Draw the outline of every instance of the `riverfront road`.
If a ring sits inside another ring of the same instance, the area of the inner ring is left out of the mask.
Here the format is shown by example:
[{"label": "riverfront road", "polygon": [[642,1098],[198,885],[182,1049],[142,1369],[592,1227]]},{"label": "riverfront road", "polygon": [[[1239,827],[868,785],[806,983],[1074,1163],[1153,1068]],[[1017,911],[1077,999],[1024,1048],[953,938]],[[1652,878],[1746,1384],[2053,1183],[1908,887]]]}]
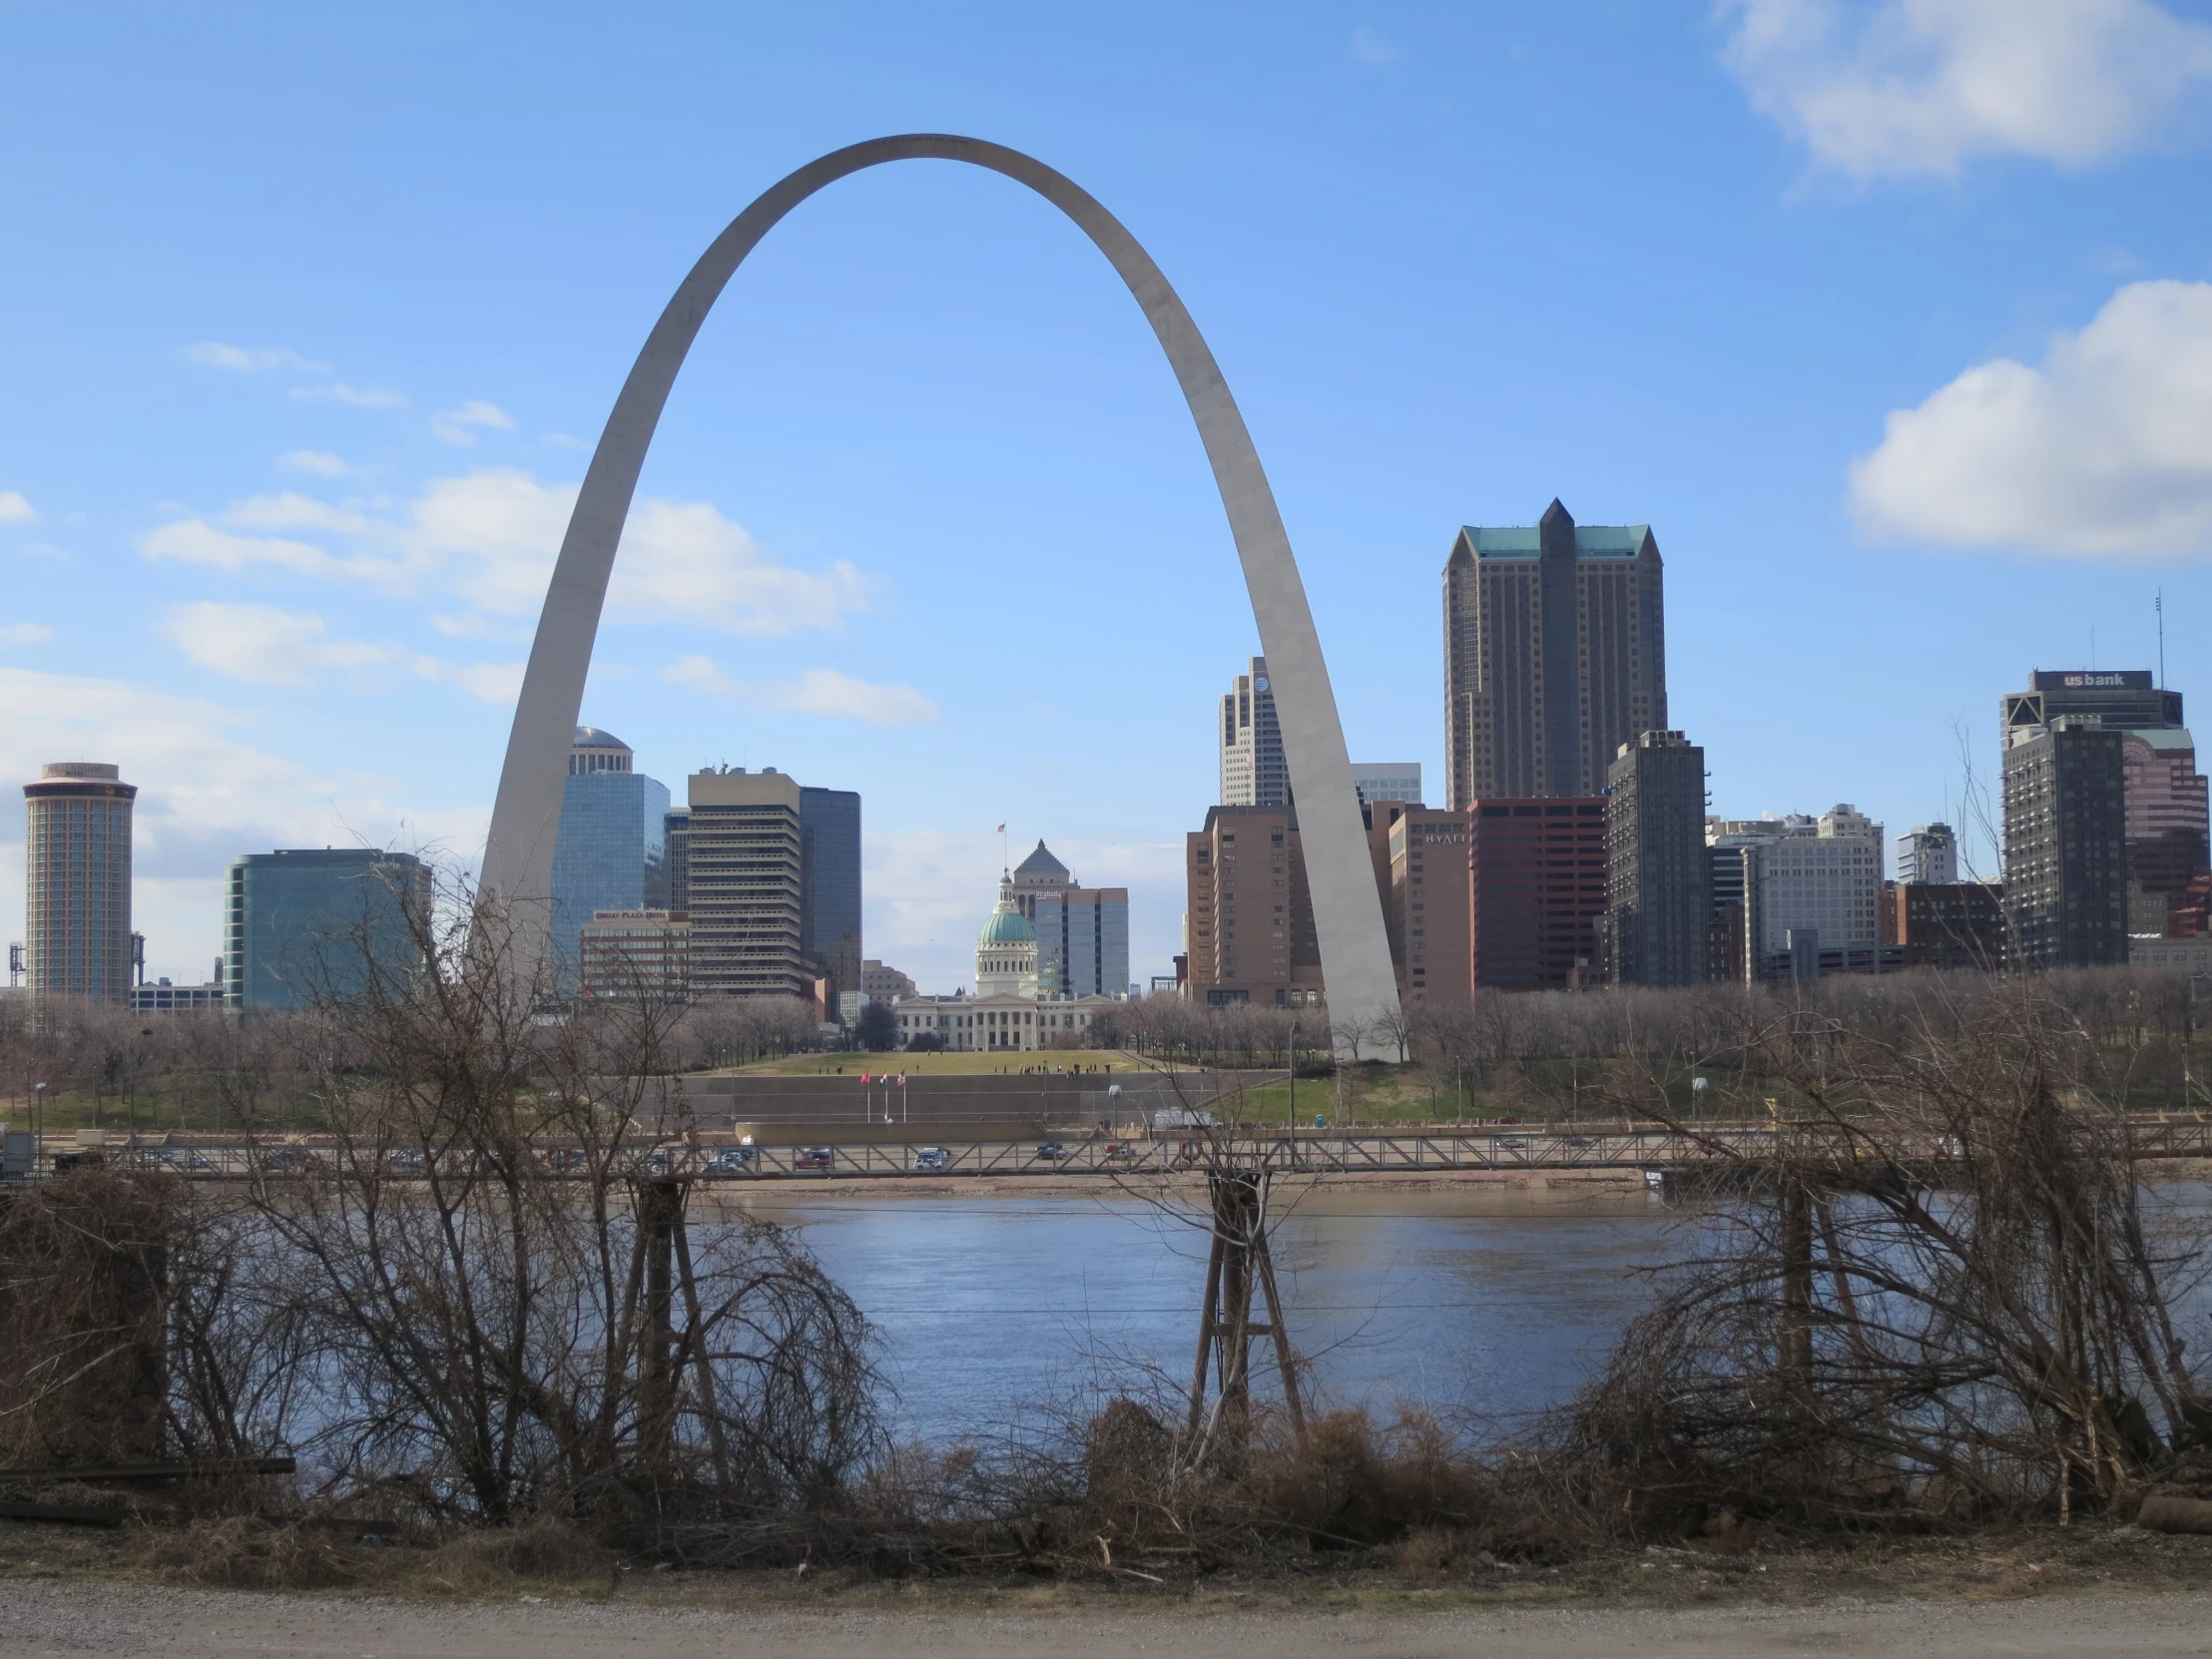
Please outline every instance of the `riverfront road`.
[{"label": "riverfront road", "polygon": [[[1784,1142],[1792,1155],[1849,1163],[1858,1155],[1847,1138],[1789,1126],[1735,1124],[1689,1132],[1653,1129],[1489,1129],[1475,1133],[1271,1133],[1250,1128],[1161,1132],[1157,1137],[950,1141],[929,1145],[894,1142],[737,1146],[707,1142],[642,1146],[629,1156],[629,1169],[643,1177],[734,1181],[845,1178],[1054,1177],[1173,1173],[1203,1168],[1322,1174],[1391,1173],[1442,1176],[1564,1170],[1681,1170],[1771,1157]],[[373,1168],[379,1154],[356,1151],[349,1159],[330,1143],[309,1138],[281,1143],[143,1147],[113,1153],[110,1160],[160,1164],[191,1177],[236,1179],[259,1167],[274,1175],[329,1174],[348,1161]],[[2212,1158],[2212,1120],[2145,1122],[2136,1129],[2136,1156],[2155,1160]],[[402,1177],[426,1174],[419,1154],[403,1150],[381,1155],[384,1174]],[[539,1152],[551,1171],[583,1173],[580,1153],[550,1143]],[[1950,1148],[1933,1139],[1916,1160],[1936,1168],[1946,1161]]]},{"label": "riverfront road", "polygon": [[345,1659],[719,1659],[734,1655],[824,1659],[888,1659],[948,1655],[1066,1659],[1245,1659],[1257,1652],[1279,1659],[1610,1659],[1619,1655],[1761,1659],[1840,1653],[1872,1659],[1994,1659],[1994,1655],[2162,1659],[2208,1652],[2212,1595],[2126,1591],[1974,1604],[1951,1599],[1667,1607],[1467,1606],[1427,1612],[1238,1604],[1227,1594],[1200,1608],[1177,1596],[1149,1605],[1038,1592],[1034,1610],[988,1612],[897,1606],[895,1589],[868,1605],[804,1607],[718,1596],[705,1574],[695,1602],[521,1598],[503,1603],[190,1589],[10,1574],[0,1659],[62,1654],[203,1659],[264,1659],[271,1654]]}]

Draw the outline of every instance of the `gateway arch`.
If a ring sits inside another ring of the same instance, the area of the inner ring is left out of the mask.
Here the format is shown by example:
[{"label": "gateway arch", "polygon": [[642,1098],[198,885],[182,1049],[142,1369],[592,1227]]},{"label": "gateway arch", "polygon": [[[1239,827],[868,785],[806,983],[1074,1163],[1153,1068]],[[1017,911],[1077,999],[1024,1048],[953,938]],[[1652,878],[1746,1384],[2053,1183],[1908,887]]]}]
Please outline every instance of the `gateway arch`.
[{"label": "gateway arch", "polygon": [[620,393],[592,457],[558,555],[529,658],[494,806],[482,873],[483,891],[521,902],[514,938],[519,972],[543,958],[546,907],[570,748],[617,547],[646,454],[672,385],[708,312],[738,268],[773,226],[817,191],[852,173],[893,161],[934,158],[982,167],[1025,185],[1062,210],[1105,255],[1135,296],[1177,376],[1211,463],[1245,576],[1273,686],[1290,780],[1294,790],[1331,1014],[1341,1034],[1359,1033],[1363,1058],[1394,1052],[1376,1024],[1399,1007],[1381,906],[1340,721],[1316,627],[1284,525],[1252,440],[1211,351],[1165,276],[1128,231],[1094,199],[1062,175],[1022,153],[984,141],[949,135],[900,135],[834,151],[794,172],[761,195],[720,235],[690,272],[655,324]]}]

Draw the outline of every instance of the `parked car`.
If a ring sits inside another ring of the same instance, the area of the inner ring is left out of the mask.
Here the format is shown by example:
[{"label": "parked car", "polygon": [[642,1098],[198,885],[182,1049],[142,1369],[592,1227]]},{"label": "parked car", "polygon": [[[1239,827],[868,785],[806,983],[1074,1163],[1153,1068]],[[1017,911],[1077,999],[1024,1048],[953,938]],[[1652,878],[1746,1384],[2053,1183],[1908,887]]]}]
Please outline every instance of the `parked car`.
[{"label": "parked car", "polygon": [[106,1161],[105,1154],[97,1149],[68,1152],[58,1152],[52,1155],[52,1167],[56,1176],[77,1170],[105,1167]]},{"label": "parked car", "polygon": [[645,1151],[635,1158],[630,1167],[634,1173],[650,1176],[660,1176],[672,1174],[675,1162],[676,1148],[657,1147]]},{"label": "parked car", "polygon": [[1036,1160],[1046,1162],[1066,1161],[1073,1156],[1065,1145],[1055,1142],[1039,1144],[1034,1155]]},{"label": "parked car", "polygon": [[745,1172],[754,1164],[756,1153],[754,1148],[749,1146],[732,1146],[717,1150],[706,1159],[703,1168],[707,1175],[733,1175]]},{"label": "parked car", "polygon": [[190,1172],[209,1172],[216,1168],[215,1162],[196,1149],[186,1148],[164,1148],[157,1153],[156,1161],[161,1167]]},{"label": "parked car", "polygon": [[420,1177],[427,1173],[428,1159],[424,1148],[404,1147],[390,1151],[385,1160],[386,1173],[401,1177]]},{"label": "parked car", "polygon": [[915,1168],[923,1170],[944,1170],[950,1168],[954,1157],[949,1148],[941,1146],[926,1146],[916,1150],[914,1157]]},{"label": "parked car", "polygon": [[1136,1150],[1126,1142],[1114,1141],[1105,1144],[1102,1150],[1102,1158],[1106,1163],[1126,1163],[1133,1162],[1137,1155]]},{"label": "parked car", "polygon": [[301,1174],[316,1166],[320,1162],[310,1150],[300,1147],[280,1146],[261,1151],[256,1161],[262,1172],[270,1174]]},{"label": "parked car", "polygon": [[826,1146],[800,1147],[794,1159],[794,1167],[800,1169],[829,1169],[834,1166],[834,1150]]},{"label": "parked car", "polygon": [[545,1150],[541,1156],[546,1169],[558,1173],[565,1173],[579,1170],[585,1167],[586,1159],[583,1149],[578,1147],[556,1146]]}]

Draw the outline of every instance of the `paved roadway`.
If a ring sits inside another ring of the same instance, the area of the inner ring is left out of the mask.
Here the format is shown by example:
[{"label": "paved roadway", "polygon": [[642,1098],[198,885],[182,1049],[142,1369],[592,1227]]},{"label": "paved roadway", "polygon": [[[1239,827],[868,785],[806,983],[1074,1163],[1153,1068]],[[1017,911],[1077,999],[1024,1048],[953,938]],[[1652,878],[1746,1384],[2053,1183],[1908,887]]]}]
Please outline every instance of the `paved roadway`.
[{"label": "paved roadway", "polygon": [[[1152,1137],[830,1144],[667,1144],[635,1153],[631,1166],[640,1174],[729,1181],[843,1178],[1058,1177],[1171,1172],[1209,1166],[1305,1173],[1418,1173],[1442,1176],[1554,1170],[1667,1170],[1766,1158],[1786,1136],[1801,1155],[1822,1146],[1809,1131],[1766,1124],[1728,1124],[1692,1131],[1490,1127],[1468,1132],[1300,1132],[1245,1127],[1161,1132]],[[338,1153],[327,1143],[308,1142],[110,1150],[109,1158],[161,1164],[192,1176],[216,1179],[246,1175],[258,1161],[274,1174],[327,1170]],[[2136,1151],[2146,1159],[2212,1158],[2212,1121],[2200,1119],[2140,1124]],[[417,1174],[420,1162],[401,1152],[386,1160],[389,1174]],[[1828,1155],[1843,1163],[1856,1156],[1846,1139],[1826,1136]],[[1918,1161],[1944,1163],[1948,1148],[1933,1138]],[[568,1148],[548,1147],[544,1156],[556,1167]]]}]

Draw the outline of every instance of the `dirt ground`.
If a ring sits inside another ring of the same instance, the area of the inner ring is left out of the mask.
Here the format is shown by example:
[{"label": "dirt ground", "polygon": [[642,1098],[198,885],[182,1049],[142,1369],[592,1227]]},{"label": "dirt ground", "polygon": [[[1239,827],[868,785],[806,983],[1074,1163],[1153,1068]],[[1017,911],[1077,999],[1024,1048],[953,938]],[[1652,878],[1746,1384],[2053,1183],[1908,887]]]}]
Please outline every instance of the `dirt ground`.
[{"label": "dirt ground", "polygon": [[1221,1572],[1179,1584],[880,1579],[845,1571],[721,1573],[591,1569],[539,1578],[469,1569],[469,1556],[410,1546],[341,1551],[325,1564],[356,1575],[351,1587],[318,1591],[238,1589],[188,1581],[207,1567],[149,1535],[0,1522],[0,1658],[88,1653],[210,1659],[282,1654],[353,1659],[583,1659],[587,1656],[779,1655],[894,1659],[901,1655],[1158,1655],[1165,1659],[1410,1659],[1431,1655],[2212,1655],[2212,1538],[2155,1536],[2130,1527],[2051,1528],[1816,1552],[1776,1548],[1726,1557],[1672,1548],[1614,1552],[1552,1568],[1464,1560],[1446,1570],[1408,1571],[1385,1552],[1329,1573],[1257,1579]]},{"label": "dirt ground", "polygon": [[1519,1607],[1507,1604],[1400,1608],[1139,1604],[1120,1607],[1101,1597],[1026,1608],[942,1610],[919,1606],[801,1607],[533,1600],[461,1604],[33,1579],[0,1579],[0,1657],[88,1653],[206,1659],[278,1654],[355,1659],[598,1659],[602,1656],[790,1655],[824,1659],[892,1659],[900,1655],[1132,1655],[1338,1659],[1438,1656],[1774,1655],[2046,1655],[2179,1656],[2212,1652],[2212,1593],[2135,1592],[2089,1598],[1995,1603],[1838,1600],[1811,1606]]}]

